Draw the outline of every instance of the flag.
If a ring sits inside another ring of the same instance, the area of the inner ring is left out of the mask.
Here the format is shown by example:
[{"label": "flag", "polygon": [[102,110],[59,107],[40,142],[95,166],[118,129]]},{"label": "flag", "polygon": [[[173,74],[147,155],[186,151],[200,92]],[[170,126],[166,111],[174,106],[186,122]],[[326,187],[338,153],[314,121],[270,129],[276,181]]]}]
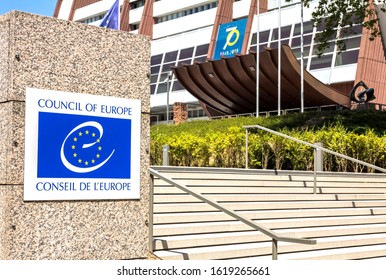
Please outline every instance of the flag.
[{"label": "flag", "polygon": [[119,0],[116,0],[115,2],[107,13],[102,20],[100,24],[100,27],[104,27],[114,29],[119,30]]},{"label": "flag", "polygon": [[103,178],[130,179],[131,155],[131,119],[126,119],[112,118],[55,113],[43,112],[39,112],[38,143],[38,159],[37,178]]}]

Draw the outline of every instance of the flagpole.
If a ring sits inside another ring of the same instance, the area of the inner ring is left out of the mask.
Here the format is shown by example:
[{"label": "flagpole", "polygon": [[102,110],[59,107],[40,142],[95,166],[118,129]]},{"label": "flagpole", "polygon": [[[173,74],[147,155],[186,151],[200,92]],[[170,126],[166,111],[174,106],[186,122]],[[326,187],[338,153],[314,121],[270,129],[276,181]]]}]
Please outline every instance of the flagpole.
[{"label": "flagpole", "polygon": [[118,30],[120,30],[120,0],[116,0],[118,1]]},{"label": "flagpole", "polygon": [[301,0],[301,72],[301,87],[300,91],[301,95],[301,113],[304,113],[304,11],[303,0]]},{"label": "flagpole", "polygon": [[259,56],[260,50],[259,52],[260,46],[260,40],[259,36],[260,22],[260,0],[257,0],[257,13],[256,17],[257,25],[256,39],[257,37],[256,56],[256,118],[260,117],[259,116],[259,63],[260,61]]},{"label": "flagpole", "polygon": [[278,15],[278,114],[280,117],[281,113],[281,0],[279,0]]}]

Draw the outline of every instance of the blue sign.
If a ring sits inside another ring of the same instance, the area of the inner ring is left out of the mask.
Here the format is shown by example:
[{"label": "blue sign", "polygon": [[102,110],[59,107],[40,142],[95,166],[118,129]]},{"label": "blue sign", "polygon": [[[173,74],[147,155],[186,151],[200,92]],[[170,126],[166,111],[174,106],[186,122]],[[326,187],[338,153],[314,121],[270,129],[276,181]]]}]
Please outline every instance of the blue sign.
[{"label": "blue sign", "polygon": [[214,55],[213,59],[217,60],[223,57],[232,57],[236,54],[241,52],[242,47],[244,39],[245,31],[246,29],[247,19],[243,19],[241,20],[235,21],[220,25],[217,38]]},{"label": "blue sign", "polygon": [[130,99],[66,92],[27,88],[26,93],[25,134],[24,199],[29,201],[68,200],[140,199],[141,147],[141,101],[136,99]]},{"label": "blue sign", "polygon": [[39,112],[38,143],[38,155],[37,178],[113,178],[130,179],[130,158],[131,136],[131,120],[127,119],[107,118],[44,112]]}]

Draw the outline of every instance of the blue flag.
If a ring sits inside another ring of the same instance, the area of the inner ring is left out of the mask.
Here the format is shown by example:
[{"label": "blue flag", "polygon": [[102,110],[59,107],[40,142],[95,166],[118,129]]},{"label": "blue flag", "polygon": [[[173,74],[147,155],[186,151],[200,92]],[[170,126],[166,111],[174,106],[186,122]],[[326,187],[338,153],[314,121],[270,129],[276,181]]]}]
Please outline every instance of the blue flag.
[{"label": "blue flag", "polygon": [[107,13],[102,20],[100,24],[100,27],[104,27],[118,30],[119,28],[119,0],[116,0],[115,2]]},{"label": "blue flag", "polygon": [[42,112],[39,112],[38,145],[38,159],[37,178],[104,178],[127,179],[131,178],[130,170],[131,165],[130,161],[131,155],[131,119],[123,119],[99,117]]}]

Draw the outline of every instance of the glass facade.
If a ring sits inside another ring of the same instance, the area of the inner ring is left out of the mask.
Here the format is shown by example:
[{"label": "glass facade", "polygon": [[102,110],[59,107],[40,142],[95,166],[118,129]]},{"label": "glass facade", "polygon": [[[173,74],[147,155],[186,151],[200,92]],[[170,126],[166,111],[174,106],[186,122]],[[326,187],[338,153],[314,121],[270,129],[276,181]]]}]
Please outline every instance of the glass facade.
[{"label": "glass facade", "polygon": [[209,44],[203,44],[205,45],[200,45],[183,49],[175,50],[162,54],[152,56],[151,61],[151,94],[156,94],[165,93],[169,84],[171,91],[176,91],[184,89],[178,80],[172,74],[171,79],[167,79],[169,74],[172,70],[173,67],[184,65],[189,65],[197,61],[202,62],[206,61]]},{"label": "glass facade", "polygon": [[[334,41],[330,41],[330,46],[325,49],[324,54],[320,57],[318,56],[317,51],[318,44],[314,42],[315,35],[323,29],[323,26],[313,27],[312,21],[304,22],[303,44],[304,48],[303,53],[305,69],[310,70],[314,70],[326,68],[331,68],[357,63],[358,56],[361,38],[361,34],[362,30],[360,26],[353,26],[352,31],[354,32],[348,35],[346,27],[337,32],[336,34],[343,38],[347,39],[347,50],[341,53],[338,52]],[[296,23],[288,26],[283,26],[281,29],[281,44],[287,44],[290,46],[299,61],[301,58],[301,28],[300,23]],[[259,49],[261,52],[265,48],[278,48],[278,28],[273,28],[269,30],[264,30],[260,32],[260,38]],[[257,37],[255,32],[252,37],[250,50],[256,51],[257,45]]]},{"label": "glass facade", "polygon": [[[304,48],[303,52],[305,69],[309,70],[313,70],[337,67],[357,63],[358,56],[361,38],[361,26],[354,26],[354,33],[347,37],[347,50],[339,54],[333,41],[320,58],[316,52],[318,44],[313,40],[319,28],[314,28],[311,21],[304,23],[304,33],[303,40]],[[172,69],[172,67],[184,65],[189,65],[195,62],[204,62],[206,61],[209,44],[205,44],[183,49],[175,50],[162,54],[152,56],[151,61],[151,94],[156,94],[165,93],[167,89],[168,75]],[[289,44],[299,61],[301,57],[301,42],[300,23],[281,27],[281,44]],[[264,30],[260,32],[260,40],[259,49],[261,52],[265,48],[278,48],[278,28],[273,28],[269,30]],[[169,80],[171,91],[176,91],[184,89],[177,79],[173,76],[171,80]],[[257,39],[256,33],[253,33],[251,40],[250,50],[256,51]],[[344,34],[347,32],[340,32]]]}]

